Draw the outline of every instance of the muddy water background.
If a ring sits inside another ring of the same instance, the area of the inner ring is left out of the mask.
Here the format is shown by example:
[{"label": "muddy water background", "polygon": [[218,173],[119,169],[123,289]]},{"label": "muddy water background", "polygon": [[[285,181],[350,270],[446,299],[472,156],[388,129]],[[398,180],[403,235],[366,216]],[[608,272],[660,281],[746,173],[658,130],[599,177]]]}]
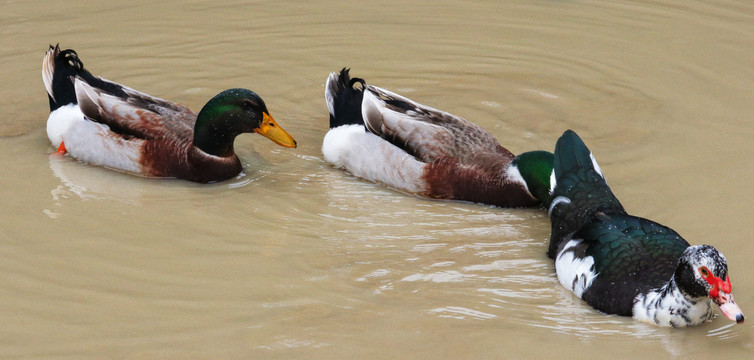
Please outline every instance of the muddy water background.
[{"label": "muddy water background", "polygon": [[[0,148],[4,168],[0,183],[0,358],[155,359],[217,358],[236,359],[530,358],[557,355],[563,358],[608,356],[612,358],[751,357],[754,352],[754,321],[736,327],[721,317],[697,329],[660,329],[623,318],[597,314],[558,285],[545,250],[550,226],[542,210],[512,210],[465,203],[422,200],[356,179],[324,163],[319,149],[328,124],[322,89],[327,73],[349,65],[357,76],[425,103],[463,116],[488,129],[514,152],[553,148],[556,138],[568,127],[579,132],[596,155],[615,192],[629,211],[671,225],[692,243],[713,243],[727,255],[736,298],[746,315],[754,316],[752,213],[754,78],[754,3],[734,1],[667,1],[568,1],[300,2],[133,1],[126,4],[0,1],[0,58],[3,62],[0,96]],[[93,73],[200,110],[206,100],[227,87],[248,87],[262,95],[274,117],[299,141],[299,149],[284,149],[255,134],[239,137],[235,146],[247,169],[240,178],[214,185],[197,185],[181,181],[143,179],[54,157],[44,131],[48,110],[40,73],[41,59],[49,42],[76,49]]]}]

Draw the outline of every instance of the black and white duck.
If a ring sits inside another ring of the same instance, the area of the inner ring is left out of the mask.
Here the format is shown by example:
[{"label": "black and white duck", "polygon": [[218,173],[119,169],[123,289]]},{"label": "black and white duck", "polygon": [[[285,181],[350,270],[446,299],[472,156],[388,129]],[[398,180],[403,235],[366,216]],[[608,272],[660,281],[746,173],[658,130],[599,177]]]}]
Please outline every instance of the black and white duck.
[{"label": "black and white duck", "polygon": [[567,130],[557,142],[554,157],[552,201],[549,210],[552,228],[548,256],[555,259],[555,268],[559,282],[596,309],[606,313],[628,316],[662,326],[682,327],[700,325],[713,317],[713,302],[727,318],[742,324],[745,317],[733,298],[726,257],[711,245],[691,245],[672,229],[647,219],[629,215],[609,187],[593,155],[575,132]]}]

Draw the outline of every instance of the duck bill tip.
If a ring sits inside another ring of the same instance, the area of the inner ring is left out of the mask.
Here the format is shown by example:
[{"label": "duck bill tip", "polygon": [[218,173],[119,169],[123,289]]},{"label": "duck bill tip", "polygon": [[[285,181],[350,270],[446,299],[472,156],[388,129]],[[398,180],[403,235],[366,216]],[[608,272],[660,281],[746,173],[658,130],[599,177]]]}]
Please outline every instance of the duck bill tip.
[{"label": "duck bill tip", "polygon": [[739,307],[735,302],[731,294],[721,292],[719,296],[713,300],[718,306],[725,317],[739,324],[743,323],[745,319],[743,313]]}]

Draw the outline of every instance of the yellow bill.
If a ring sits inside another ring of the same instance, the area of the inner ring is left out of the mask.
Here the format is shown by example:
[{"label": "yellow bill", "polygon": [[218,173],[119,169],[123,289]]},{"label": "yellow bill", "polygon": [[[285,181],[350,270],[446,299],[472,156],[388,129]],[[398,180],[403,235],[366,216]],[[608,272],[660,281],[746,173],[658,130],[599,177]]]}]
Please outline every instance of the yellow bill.
[{"label": "yellow bill", "polygon": [[294,148],[298,146],[296,142],[283,128],[281,128],[269,114],[265,113],[264,112],[262,124],[256,129],[254,131],[268,138],[277,144],[286,147]]}]

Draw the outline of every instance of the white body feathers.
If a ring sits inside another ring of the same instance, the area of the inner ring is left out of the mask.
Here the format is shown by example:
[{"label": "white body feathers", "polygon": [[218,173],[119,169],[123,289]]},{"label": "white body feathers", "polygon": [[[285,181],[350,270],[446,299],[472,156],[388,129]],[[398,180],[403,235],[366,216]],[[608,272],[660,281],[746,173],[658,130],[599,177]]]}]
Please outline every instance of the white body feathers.
[{"label": "white body feathers", "polygon": [[560,283],[566,288],[571,290],[580,298],[586,289],[590,286],[598,274],[594,273],[594,259],[590,256],[579,258],[575,256],[574,249],[584,240],[578,239],[574,239],[569,241],[558,255],[555,261],[556,274]]},{"label": "white body feathers", "polygon": [[366,131],[363,125],[344,125],[332,129],[326,134],[323,141],[322,150],[325,160],[337,167],[347,169],[355,176],[373,181],[380,182],[397,189],[413,193],[421,193],[425,191],[419,179],[422,175],[425,164],[418,161],[404,151],[373,134]]},{"label": "white body feathers", "polygon": [[90,164],[136,173],[141,173],[141,166],[139,162],[143,140],[135,139],[125,140],[119,135],[112,132],[107,125],[94,122],[87,119],[76,104],[68,104],[50,113],[47,124],[47,134],[53,146],[57,148],[63,142],[67,152],[75,158]]}]

